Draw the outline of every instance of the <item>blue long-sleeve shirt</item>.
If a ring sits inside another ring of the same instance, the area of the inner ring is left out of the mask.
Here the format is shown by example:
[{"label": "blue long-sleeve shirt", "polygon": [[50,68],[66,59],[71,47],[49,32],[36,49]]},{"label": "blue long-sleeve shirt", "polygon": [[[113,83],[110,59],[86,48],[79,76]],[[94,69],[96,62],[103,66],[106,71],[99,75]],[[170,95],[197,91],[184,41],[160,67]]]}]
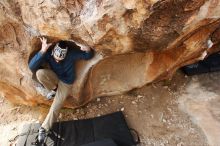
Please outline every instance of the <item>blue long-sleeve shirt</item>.
[{"label": "blue long-sleeve shirt", "polygon": [[82,59],[87,60],[92,58],[94,54],[94,51],[92,50],[88,52],[85,52],[80,50],[76,50],[69,48],[66,56],[65,59],[57,63],[52,55],[52,49],[49,49],[46,53],[42,54],[40,51],[30,60],[29,65],[30,70],[34,72],[38,70],[42,65],[44,63],[49,63],[50,67],[56,74],[60,80],[67,84],[72,84],[74,81],[76,77],[75,74],[75,61]]}]

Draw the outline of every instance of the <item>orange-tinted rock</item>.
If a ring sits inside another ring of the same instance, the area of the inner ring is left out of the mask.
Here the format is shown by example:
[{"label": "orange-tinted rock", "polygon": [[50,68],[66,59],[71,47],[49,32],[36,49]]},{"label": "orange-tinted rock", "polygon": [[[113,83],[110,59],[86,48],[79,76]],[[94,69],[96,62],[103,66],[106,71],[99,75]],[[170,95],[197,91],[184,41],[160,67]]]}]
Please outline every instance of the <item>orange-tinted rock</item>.
[{"label": "orange-tinted rock", "polygon": [[[219,50],[220,2],[216,0],[183,0],[179,1],[173,0],[167,0],[163,1],[155,0],[75,0],[48,0],[36,1],[24,0],[8,1],[4,0],[0,2],[0,92],[11,101],[15,103],[21,103],[29,105],[35,105],[39,103],[50,104],[35,91],[32,79],[32,74],[28,68],[28,62],[33,53],[40,49],[40,42],[37,37],[42,35],[47,37],[50,42],[54,42],[60,39],[72,41],[75,40],[93,47],[97,52],[97,56],[90,61],[79,61],[77,64],[77,80],[73,86],[72,94],[66,103],[66,107],[75,107],[86,104],[93,99],[98,97],[123,93],[132,89],[137,88],[154,81],[172,77],[176,70],[182,66],[204,58],[205,50],[209,54]],[[80,105],[74,105],[73,97],[78,98],[82,101]],[[213,47],[208,49],[207,44],[208,39],[212,40],[214,44]]]}]

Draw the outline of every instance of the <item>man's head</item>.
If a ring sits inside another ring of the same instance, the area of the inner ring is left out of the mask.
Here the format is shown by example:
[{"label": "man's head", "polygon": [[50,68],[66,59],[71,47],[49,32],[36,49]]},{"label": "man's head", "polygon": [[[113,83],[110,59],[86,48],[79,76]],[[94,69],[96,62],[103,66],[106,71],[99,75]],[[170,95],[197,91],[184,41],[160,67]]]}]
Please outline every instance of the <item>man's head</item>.
[{"label": "man's head", "polygon": [[65,42],[63,41],[61,41],[57,43],[54,48],[52,54],[54,58],[56,61],[57,62],[62,61],[66,56],[68,49],[68,48]]}]

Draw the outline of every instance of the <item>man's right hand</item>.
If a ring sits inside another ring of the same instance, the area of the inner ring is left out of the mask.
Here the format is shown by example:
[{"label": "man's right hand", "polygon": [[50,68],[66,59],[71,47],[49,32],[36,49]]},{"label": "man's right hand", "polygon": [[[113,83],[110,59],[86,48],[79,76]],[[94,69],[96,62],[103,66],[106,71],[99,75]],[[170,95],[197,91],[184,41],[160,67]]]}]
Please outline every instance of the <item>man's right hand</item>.
[{"label": "man's right hand", "polygon": [[47,39],[44,37],[40,37],[41,43],[42,41],[42,46],[40,51],[41,53],[45,53],[52,44],[52,43],[47,44]]}]

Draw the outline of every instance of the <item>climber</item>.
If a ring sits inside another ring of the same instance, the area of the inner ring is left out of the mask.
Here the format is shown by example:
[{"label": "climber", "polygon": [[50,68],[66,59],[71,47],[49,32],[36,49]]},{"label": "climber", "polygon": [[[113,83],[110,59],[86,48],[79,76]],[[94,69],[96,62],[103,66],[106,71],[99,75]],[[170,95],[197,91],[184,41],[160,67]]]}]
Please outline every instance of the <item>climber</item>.
[{"label": "climber", "polygon": [[[42,44],[41,49],[29,62],[29,67],[32,72],[36,72],[36,77],[41,86],[37,86],[37,91],[43,95],[49,100],[55,97],[46,118],[39,129],[38,140],[41,144],[44,140],[53,123],[57,118],[60,110],[66,98],[69,94],[73,83],[75,79],[75,74],[74,63],[76,60],[83,59],[87,60],[92,58],[94,54],[94,50],[89,47],[75,42],[75,44],[81,49],[71,48],[68,46],[66,41],[61,41],[57,42],[53,48],[52,43],[48,43],[45,37],[40,38]],[[42,65],[48,62],[50,69],[42,69]]]}]

